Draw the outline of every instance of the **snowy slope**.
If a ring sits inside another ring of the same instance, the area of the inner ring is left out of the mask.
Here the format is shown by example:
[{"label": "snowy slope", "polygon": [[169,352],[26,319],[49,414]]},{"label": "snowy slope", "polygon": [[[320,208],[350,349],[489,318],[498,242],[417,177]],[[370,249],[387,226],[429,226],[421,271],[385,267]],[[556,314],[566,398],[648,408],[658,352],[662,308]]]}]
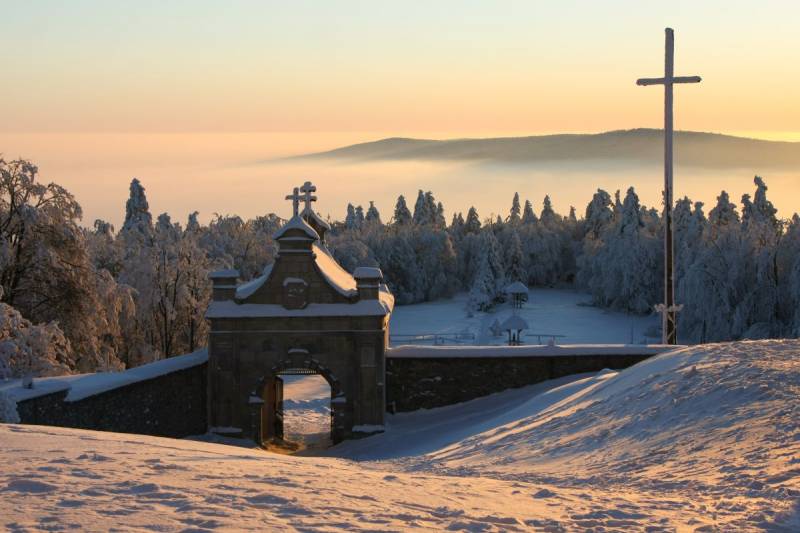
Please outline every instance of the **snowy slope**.
[{"label": "snowy slope", "polygon": [[591,529],[609,531],[709,531],[800,531],[800,341],[760,341],[693,347],[657,356],[622,372],[575,377],[508,392],[446,408],[389,417],[386,434],[334,447],[328,454],[339,457],[293,457],[205,443],[31,426],[0,426],[0,529],[58,529],[77,524],[88,530],[104,530],[116,523],[128,528],[203,531],[216,528],[278,530],[367,529],[371,530],[570,531]]}]

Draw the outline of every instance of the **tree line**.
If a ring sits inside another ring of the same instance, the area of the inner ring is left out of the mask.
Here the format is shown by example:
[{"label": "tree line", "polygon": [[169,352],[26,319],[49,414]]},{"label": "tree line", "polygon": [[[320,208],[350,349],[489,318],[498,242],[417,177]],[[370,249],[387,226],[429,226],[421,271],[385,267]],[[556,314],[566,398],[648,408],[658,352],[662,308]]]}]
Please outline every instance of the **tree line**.
[{"label": "tree line", "polygon": [[[249,219],[216,213],[208,225],[200,225],[195,211],[182,226],[165,213],[153,219],[141,182],[132,180],[124,223],[119,230],[99,219],[89,228],[81,227],[81,206],[67,190],[54,183],[40,183],[36,166],[26,160],[0,161],[0,377],[30,373],[38,375],[122,369],[197,349],[205,344],[207,328],[203,315],[210,296],[209,272],[221,268],[237,268],[243,281],[258,276],[276,255],[272,236],[284,221],[274,213]],[[444,207],[431,192],[419,191],[412,209],[400,195],[391,216],[385,222],[376,206],[348,206],[343,221],[332,221],[327,244],[347,271],[362,265],[379,266],[399,305],[430,301],[469,291],[466,313],[485,312],[504,299],[504,288],[514,280],[538,287],[571,286],[588,291],[596,305],[636,313],[649,313],[662,298],[663,268],[663,227],[659,210],[642,206],[632,186],[624,195],[597,190],[579,219],[574,208],[565,216],[555,212],[547,195],[538,209],[515,193],[507,217],[481,218],[475,208],[455,213],[447,224]],[[738,209],[723,190],[707,216],[702,203],[680,198],[675,207],[677,301],[685,306],[678,319],[682,343],[798,335],[800,328],[800,218],[778,219],[763,180],[756,176],[754,196],[744,195]]]}]

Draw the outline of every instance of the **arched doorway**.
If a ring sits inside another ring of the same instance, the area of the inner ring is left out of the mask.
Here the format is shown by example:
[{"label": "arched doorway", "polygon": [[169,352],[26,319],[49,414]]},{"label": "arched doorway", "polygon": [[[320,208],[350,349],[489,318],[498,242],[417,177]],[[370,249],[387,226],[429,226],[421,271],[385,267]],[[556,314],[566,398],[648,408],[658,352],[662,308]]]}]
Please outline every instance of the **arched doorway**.
[{"label": "arched doorway", "polygon": [[287,381],[291,390],[294,379],[315,376],[324,380],[330,390],[329,407],[329,439],[331,443],[340,442],[343,423],[344,408],[346,401],[338,380],[331,372],[316,361],[312,359],[299,364],[288,360],[272,368],[269,374],[261,379],[251,403],[253,407],[254,436],[257,443],[264,447],[272,445],[291,451],[300,446],[287,440],[285,401]]}]

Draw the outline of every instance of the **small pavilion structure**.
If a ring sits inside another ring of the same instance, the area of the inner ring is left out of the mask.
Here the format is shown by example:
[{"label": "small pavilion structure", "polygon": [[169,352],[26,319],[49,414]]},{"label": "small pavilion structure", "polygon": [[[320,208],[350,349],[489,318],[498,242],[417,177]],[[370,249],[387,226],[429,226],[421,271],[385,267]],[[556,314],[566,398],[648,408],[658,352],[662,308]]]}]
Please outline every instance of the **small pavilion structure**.
[{"label": "small pavilion structure", "polygon": [[[238,283],[238,271],[229,270],[212,273],[213,299],[205,313],[210,325],[208,379],[208,424],[211,431],[250,438],[261,444],[283,436],[283,374],[320,374],[331,388],[331,440],[335,443],[345,439],[382,431],[385,411],[385,352],[388,345],[389,320],[395,301],[384,282],[380,268],[360,267],[351,275],[339,265],[325,244],[325,234],[331,227],[311,208],[316,188],[308,181],[286,198],[293,202],[293,217],[273,236],[278,248],[275,263],[265,266],[262,275],[246,283]],[[301,201],[306,203],[302,213],[299,208]]]},{"label": "small pavilion structure", "polygon": [[527,286],[521,282],[517,281],[512,283],[505,288],[505,292],[510,296],[513,309],[518,309],[522,308],[523,304],[528,301],[529,294],[529,290]]},{"label": "small pavilion structure", "polygon": [[517,315],[513,314],[501,324],[501,329],[507,332],[508,336],[508,346],[517,346],[522,344],[521,339],[521,332],[525,330],[529,329],[529,325],[524,319]]}]

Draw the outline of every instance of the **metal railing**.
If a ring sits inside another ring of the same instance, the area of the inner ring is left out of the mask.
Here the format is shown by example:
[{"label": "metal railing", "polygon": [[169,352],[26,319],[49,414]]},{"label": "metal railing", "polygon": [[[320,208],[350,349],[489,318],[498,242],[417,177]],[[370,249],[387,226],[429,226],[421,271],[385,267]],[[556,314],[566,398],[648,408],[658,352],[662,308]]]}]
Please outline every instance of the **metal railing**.
[{"label": "metal railing", "polygon": [[459,344],[467,344],[474,343],[476,337],[474,333],[452,333],[448,334],[438,333],[425,333],[423,334],[390,334],[389,339],[390,343],[416,344],[431,343],[434,345]]}]

